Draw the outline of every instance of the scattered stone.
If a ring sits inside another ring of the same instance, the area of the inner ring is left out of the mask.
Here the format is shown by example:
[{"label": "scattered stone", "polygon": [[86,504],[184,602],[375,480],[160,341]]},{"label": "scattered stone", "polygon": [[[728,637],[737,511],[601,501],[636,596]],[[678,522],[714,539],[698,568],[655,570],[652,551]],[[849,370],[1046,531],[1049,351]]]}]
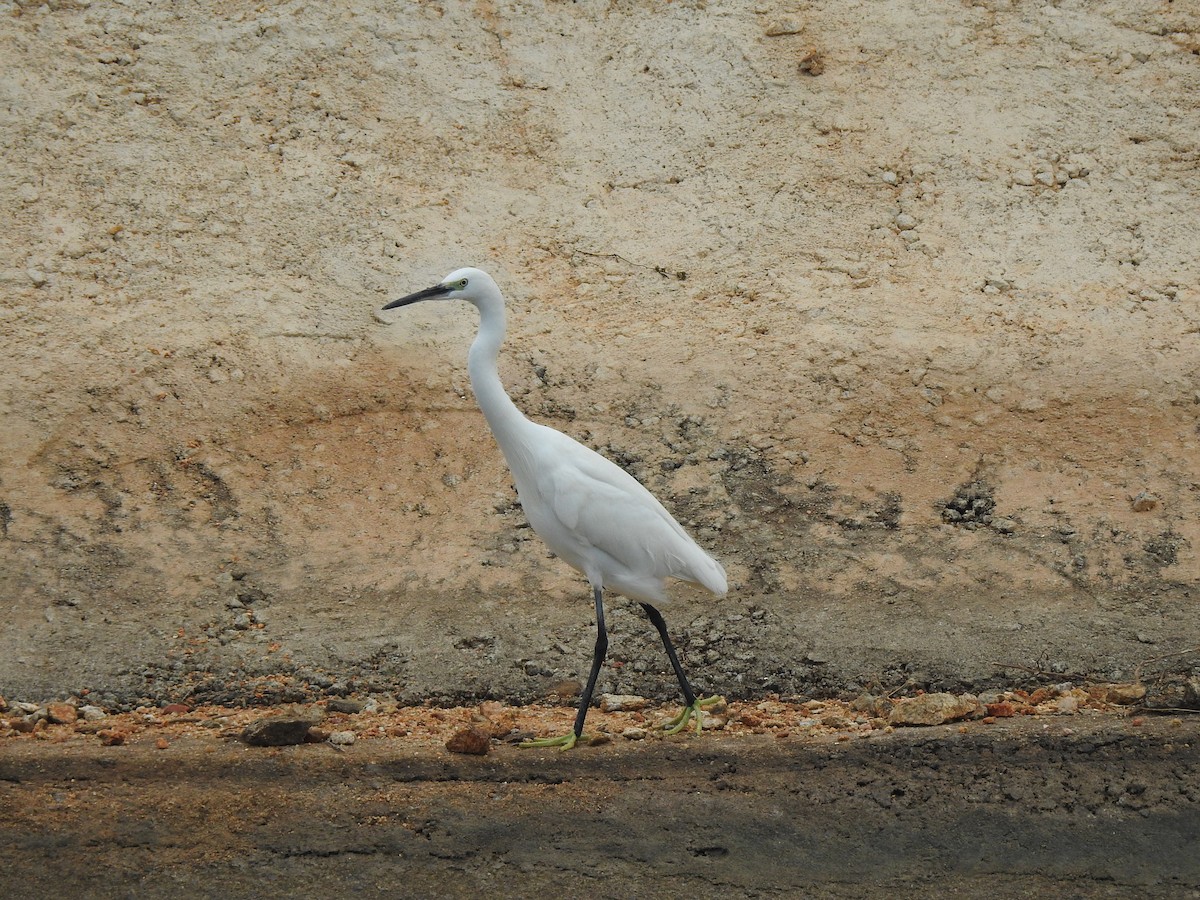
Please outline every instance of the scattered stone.
[{"label": "scattered stone", "polygon": [[728,723],[728,716],[721,713],[711,713],[706,710],[702,712],[701,725],[702,729],[707,730],[723,730]]},{"label": "scattered stone", "polygon": [[635,711],[645,709],[651,702],[646,698],[634,695],[602,694],[600,709],[605,712],[628,711]]},{"label": "scattered stone", "polygon": [[166,738],[160,737],[155,742],[156,749],[163,750],[168,749],[169,743]]},{"label": "scattered stone", "polygon": [[106,729],[98,732],[97,735],[103,745],[108,746],[116,746],[123,745],[128,737],[128,733],[119,729]]},{"label": "scattered stone", "polygon": [[354,744],[356,740],[355,732],[346,730],[344,731],[336,731],[329,734],[328,742],[336,746],[350,746]]},{"label": "scattered stone", "polygon": [[1117,684],[1109,685],[1106,696],[1108,702],[1120,705],[1131,705],[1139,702],[1146,696],[1147,690],[1145,685],[1134,683],[1128,684]]},{"label": "scattered stone", "polygon": [[783,17],[769,25],[766,29],[765,34],[770,37],[793,35],[801,33],[803,27],[794,18],[788,17]]},{"label": "scattered stone", "polygon": [[1016,707],[1011,702],[1005,701],[986,704],[986,712],[989,717],[1000,718],[1014,717],[1016,714]]},{"label": "scattered stone", "polygon": [[78,711],[74,705],[67,703],[52,703],[47,705],[46,710],[46,716],[51,723],[58,724],[72,724],[76,722],[78,718]]},{"label": "scattered stone", "polygon": [[1079,698],[1072,696],[1060,696],[1056,702],[1058,712],[1064,714],[1074,714],[1078,712],[1079,708]]},{"label": "scattered stone", "polygon": [[507,710],[504,704],[499,701],[491,700],[480,702],[476,710],[479,715],[490,720],[494,720],[502,716]]},{"label": "scattered stone", "polygon": [[487,731],[475,726],[468,726],[454,733],[447,741],[445,745],[448,750],[455,753],[474,755],[484,755],[489,752],[491,745],[491,736]]},{"label": "scattered stone", "polygon": [[626,728],[621,732],[621,736],[627,740],[636,741],[644,740],[648,734],[647,729],[635,726]]},{"label": "scattered stone", "polygon": [[328,712],[333,712],[349,714],[356,714],[362,712],[365,706],[364,702],[359,701],[346,698],[333,698],[328,701],[326,708]]},{"label": "scattered stone", "polygon": [[1132,509],[1136,512],[1143,512],[1152,510],[1157,507],[1159,501],[1157,497],[1150,493],[1143,490],[1131,498],[1131,503]]},{"label": "scattered stone", "polygon": [[240,734],[240,739],[249,746],[282,746],[297,745],[305,742],[308,731],[319,721],[309,717],[297,718],[278,716],[258,720],[247,725]]},{"label": "scattered stone", "polygon": [[1036,706],[1055,697],[1061,692],[1055,687],[1048,687],[1044,686],[1036,689],[1030,695],[1028,699],[1028,704]]},{"label": "scattered stone", "polygon": [[181,703],[172,703],[162,707],[161,712],[164,714],[173,715],[186,714],[191,712],[191,708],[189,705]]},{"label": "scattered stone", "polygon": [[892,710],[888,719],[890,725],[936,725],[968,717],[980,712],[980,705],[977,698],[970,694],[959,696],[947,693],[933,693],[900,700]]}]

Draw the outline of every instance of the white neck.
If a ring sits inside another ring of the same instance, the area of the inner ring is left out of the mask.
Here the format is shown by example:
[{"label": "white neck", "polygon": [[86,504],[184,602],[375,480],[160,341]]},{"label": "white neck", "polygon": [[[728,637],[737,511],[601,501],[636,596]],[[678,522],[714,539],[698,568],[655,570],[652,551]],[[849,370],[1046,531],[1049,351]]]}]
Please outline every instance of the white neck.
[{"label": "white neck", "polygon": [[527,421],[509,397],[498,375],[498,352],[505,335],[505,310],[503,300],[498,290],[492,290],[473,304],[479,309],[481,321],[478,334],[470,348],[468,356],[468,370],[477,402],[507,459],[512,444],[511,440],[522,423]]}]

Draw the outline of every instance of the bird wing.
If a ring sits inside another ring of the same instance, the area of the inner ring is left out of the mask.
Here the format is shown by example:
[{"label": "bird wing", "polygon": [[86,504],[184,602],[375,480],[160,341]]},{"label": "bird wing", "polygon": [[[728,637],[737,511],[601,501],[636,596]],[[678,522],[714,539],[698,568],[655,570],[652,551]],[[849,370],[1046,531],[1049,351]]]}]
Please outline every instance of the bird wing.
[{"label": "bird wing", "polygon": [[576,537],[640,577],[664,578],[668,576],[697,581],[696,555],[707,557],[661,504],[636,479],[602,456],[568,438],[571,443],[553,448],[549,458],[544,458],[539,479],[542,497],[550,506],[557,520]]}]

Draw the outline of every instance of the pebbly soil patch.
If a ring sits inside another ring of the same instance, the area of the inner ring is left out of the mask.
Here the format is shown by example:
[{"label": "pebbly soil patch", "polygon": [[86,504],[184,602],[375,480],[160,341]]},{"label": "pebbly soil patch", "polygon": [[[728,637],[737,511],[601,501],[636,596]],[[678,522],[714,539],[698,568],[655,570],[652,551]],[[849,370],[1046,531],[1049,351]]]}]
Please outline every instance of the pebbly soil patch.
[{"label": "pebbly soil patch", "polygon": [[[1050,893],[1096,897],[1190,897],[1200,881],[1195,845],[1200,838],[1200,738],[1195,717],[1132,717],[1113,714],[1034,716],[852,734],[846,730],[718,731],[663,740],[621,738],[569,752],[522,751],[501,742],[483,758],[451,754],[440,745],[446,725],[469,718],[466,710],[431,719],[427,709],[392,717],[414,734],[269,749],[248,747],[205,725],[237,713],[200,708],[120,744],[105,747],[94,735],[0,741],[0,781],[4,782],[7,825],[0,833],[0,874],[12,895],[284,897],[312,890],[393,897],[397,890],[443,896],[514,895],[548,889],[567,896],[619,897],[646,890],[701,896],[889,897],[915,890],[930,896],[1020,897]],[[489,714],[544,724],[543,712],[493,708]],[[444,724],[422,736],[420,724]],[[775,716],[800,713],[780,704]]]}]

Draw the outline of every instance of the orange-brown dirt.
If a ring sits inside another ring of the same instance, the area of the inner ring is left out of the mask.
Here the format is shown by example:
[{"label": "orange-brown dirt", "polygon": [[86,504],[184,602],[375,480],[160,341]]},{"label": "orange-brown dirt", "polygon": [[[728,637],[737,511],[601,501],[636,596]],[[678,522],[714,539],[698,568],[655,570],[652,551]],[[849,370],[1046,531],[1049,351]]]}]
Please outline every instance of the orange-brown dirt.
[{"label": "orange-brown dirt", "polygon": [[[702,735],[654,736],[665,711],[592,712],[590,733],[611,736],[569,752],[516,749],[514,740],[567,728],[568,709],[490,705],[469,709],[406,708],[326,716],[319,737],[348,730],[356,741],[269,748],[244,746],[237,738],[263,711],[206,708],[138,711],[81,726],[55,725],[0,738],[0,780],[5,783],[5,827],[0,832],[0,872],[9,895],[283,897],[312,891],[369,896],[516,896],[543,889],[567,897],[620,897],[633,895],[883,897],[914,892],[929,896],[1189,897],[1200,880],[1195,844],[1200,838],[1200,742],[1196,718],[1128,713],[1085,698],[1079,713],[1064,715],[1045,692],[1009,696],[1017,715],[971,719],[930,728],[891,728],[836,702],[730,704]],[[457,729],[482,725],[496,735],[485,757],[450,753],[444,745]],[[321,711],[305,708],[278,712],[318,718]]]}]

